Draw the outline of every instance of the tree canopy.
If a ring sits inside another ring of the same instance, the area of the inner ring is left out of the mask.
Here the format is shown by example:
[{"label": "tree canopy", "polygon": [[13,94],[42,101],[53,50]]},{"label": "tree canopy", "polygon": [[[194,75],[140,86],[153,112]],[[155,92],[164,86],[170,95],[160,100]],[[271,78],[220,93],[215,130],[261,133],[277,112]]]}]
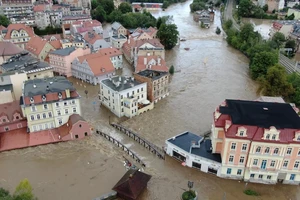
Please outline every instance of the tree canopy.
[{"label": "tree canopy", "polygon": [[175,24],[161,24],[159,29],[157,33],[157,37],[161,40],[160,41],[164,46],[167,50],[171,49],[176,46],[176,45],[178,41],[179,33]]},{"label": "tree canopy", "polygon": [[277,52],[276,52],[262,51],[264,52],[256,53],[251,64],[250,69],[251,75],[253,79],[256,79],[261,76],[265,76],[267,73],[268,68],[275,65],[277,62],[278,64],[278,56]]},{"label": "tree canopy", "polygon": [[32,190],[33,190],[32,187],[27,179],[23,179],[16,188],[15,191],[13,195],[10,195],[9,191],[6,190],[2,188],[0,188],[0,199],[3,200],[37,200],[37,198],[33,195]]},{"label": "tree canopy", "polygon": [[280,48],[282,46],[286,39],[285,38],[284,34],[280,32],[276,32],[273,36],[271,40],[275,42],[277,48]]},{"label": "tree canopy", "polygon": [[7,27],[10,23],[9,19],[5,16],[4,15],[0,15],[0,25]]},{"label": "tree canopy", "polygon": [[130,12],[132,12],[132,8],[130,4],[126,2],[123,2],[119,5],[118,10],[119,10],[124,14]]},{"label": "tree canopy", "polygon": [[239,5],[237,12],[238,16],[243,17],[261,18],[268,19],[277,19],[278,16],[276,14],[272,15],[266,13],[268,9],[268,6],[266,5],[262,7],[258,6],[257,6],[250,0],[240,0]]},{"label": "tree canopy", "polygon": [[294,73],[289,75],[288,76],[288,82],[291,83],[294,89],[294,93],[291,95],[290,96],[290,100],[295,103],[295,104],[299,106],[300,104],[300,76],[298,74]]}]

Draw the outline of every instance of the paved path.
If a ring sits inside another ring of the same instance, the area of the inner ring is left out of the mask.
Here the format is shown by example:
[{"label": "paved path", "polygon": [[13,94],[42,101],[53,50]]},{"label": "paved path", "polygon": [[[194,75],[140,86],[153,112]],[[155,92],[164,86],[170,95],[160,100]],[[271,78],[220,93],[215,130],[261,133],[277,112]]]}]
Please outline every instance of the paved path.
[{"label": "paved path", "polygon": [[233,27],[239,31],[240,31],[240,27],[237,23],[233,17],[233,9],[235,5],[234,0],[227,0],[227,2],[225,6],[224,15],[224,19],[227,20],[231,19],[233,23]]}]

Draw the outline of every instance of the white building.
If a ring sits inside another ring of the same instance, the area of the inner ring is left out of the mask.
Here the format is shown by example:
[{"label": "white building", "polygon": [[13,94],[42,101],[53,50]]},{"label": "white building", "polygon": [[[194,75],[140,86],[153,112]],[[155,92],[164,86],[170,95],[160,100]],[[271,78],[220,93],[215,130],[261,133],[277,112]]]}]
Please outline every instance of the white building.
[{"label": "white building", "polygon": [[120,77],[116,76],[111,78],[105,79],[100,82],[100,92],[99,97],[101,104],[111,110],[116,116],[121,117],[125,116],[130,118],[137,115],[150,110],[154,108],[154,104],[147,100],[147,84],[138,82],[133,78]]},{"label": "white building", "polygon": [[109,56],[112,63],[115,69],[119,69],[123,68],[123,55],[122,57],[123,53],[119,50],[115,48],[111,47],[109,48],[103,48],[98,50],[98,54],[99,53],[103,56]]},{"label": "white building", "polygon": [[212,173],[220,177],[221,171],[221,158],[219,154],[211,154],[211,140],[206,140],[201,136],[196,135],[190,132],[185,132],[168,139],[167,139],[165,143],[166,145],[165,149],[167,154],[172,157],[182,162],[186,166],[195,168],[206,173]]}]

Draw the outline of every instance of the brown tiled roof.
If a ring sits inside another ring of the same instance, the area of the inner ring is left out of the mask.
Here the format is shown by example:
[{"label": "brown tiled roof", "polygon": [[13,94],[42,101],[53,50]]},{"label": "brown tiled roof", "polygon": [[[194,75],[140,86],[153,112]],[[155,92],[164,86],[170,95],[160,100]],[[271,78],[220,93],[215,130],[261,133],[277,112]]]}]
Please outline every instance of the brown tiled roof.
[{"label": "brown tiled roof", "polygon": [[147,33],[151,36],[153,36],[155,32],[156,33],[158,30],[157,29],[150,26],[147,30]]},{"label": "brown tiled roof", "polygon": [[46,41],[51,41],[49,40],[53,37],[57,40],[61,40],[62,38],[61,34],[48,34],[50,35],[46,35],[42,36],[42,38],[48,40]]},{"label": "brown tiled roof", "polygon": [[97,53],[81,56],[77,58],[81,64],[85,59],[95,76],[98,76],[104,74],[110,73],[114,71],[115,70],[113,65],[111,61],[109,56],[102,55],[101,53],[97,52]]},{"label": "brown tiled roof", "polygon": [[9,56],[18,54],[22,52],[23,50],[16,45],[8,41],[1,41],[0,44],[0,56]]},{"label": "brown tiled roof", "polygon": [[103,48],[98,51],[100,54],[104,56],[105,55],[107,55],[111,57],[118,56],[118,55],[122,55],[122,52],[116,48],[112,47],[108,48]]},{"label": "brown tiled roof", "polygon": [[42,4],[34,6],[33,11],[36,12],[43,12],[45,10],[46,6],[45,4]]},{"label": "brown tiled roof", "polygon": [[63,24],[63,28],[66,29],[70,29],[71,24]]},{"label": "brown tiled roof", "polygon": [[33,54],[37,56],[40,54],[47,42],[47,40],[40,38],[42,37],[36,36],[35,36],[31,37],[31,38],[26,45],[25,49]]},{"label": "brown tiled roof", "polygon": [[98,40],[103,39],[100,35],[93,32],[89,32],[85,34],[84,36],[85,42],[86,40],[89,44],[93,44]]},{"label": "brown tiled roof", "polygon": [[97,20],[89,20],[87,21],[76,21],[71,24],[74,25],[81,25],[83,27],[89,27],[102,26],[101,22],[100,22]]},{"label": "brown tiled roof", "polygon": [[1,31],[5,29],[7,29],[7,28],[1,25],[0,26],[0,31]]},{"label": "brown tiled roof", "polygon": [[62,44],[61,44],[60,40],[52,40],[54,41],[49,41],[49,44],[53,46],[55,49],[59,49],[62,48]]},{"label": "brown tiled roof", "polygon": [[[144,70],[149,69],[157,71],[168,72],[169,69],[168,68],[164,59],[163,59],[159,56],[138,56],[137,66],[136,67],[135,72],[137,72],[137,73]],[[146,65],[144,64],[145,60],[143,59],[147,59],[146,63],[147,63]],[[153,63],[150,67],[149,62],[153,62]],[[160,59],[160,66],[158,63],[158,59]]]},{"label": "brown tiled roof", "polygon": [[4,116],[3,115],[7,116],[9,121],[12,122],[13,120],[13,116],[16,112],[20,114],[21,115],[21,119],[18,120],[22,120],[22,113],[21,109],[20,102],[19,100],[16,101],[10,102],[8,103],[0,104],[0,116]]},{"label": "brown tiled roof", "polygon": [[118,182],[113,188],[118,194],[120,196],[125,199],[131,199],[136,200],[138,197],[143,191],[147,186],[147,184],[151,178],[151,176],[149,175],[134,169],[129,169],[125,174]]},{"label": "brown tiled roof", "polygon": [[10,24],[7,28],[7,32],[4,38],[5,39],[11,39],[11,34],[13,30],[17,30],[18,31],[22,30],[22,29],[26,31],[29,36],[31,37],[35,35],[32,27],[27,26],[24,24]]}]

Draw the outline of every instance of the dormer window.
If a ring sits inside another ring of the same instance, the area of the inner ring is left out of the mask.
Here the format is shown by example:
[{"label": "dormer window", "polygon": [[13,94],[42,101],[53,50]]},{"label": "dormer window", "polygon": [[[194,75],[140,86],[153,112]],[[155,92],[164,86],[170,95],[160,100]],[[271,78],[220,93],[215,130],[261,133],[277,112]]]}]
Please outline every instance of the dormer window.
[{"label": "dormer window", "polygon": [[58,96],[58,98],[61,99],[62,97],[62,95],[59,91]]},{"label": "dormer window", "polygon": [[30,103],[34,104],[32,103],[34,103],[34,98],[32,97],[30,97]]},{"label": "dormer window", "polygon": [[236,136],[243,137],[247,137],[247,129],[245,127],[241,126],[242,127],[239,127],[237,131]]},{"label": "dormer window", "polygon": [[297,140],[298,141],[300,141],[300,135],[298,135]]},{"label": "dormer window", "polygon": [[276,134],[272,135],[272,140],[275,140],[276,139],[276,135],[274,135]]},{"label": "dormer window", "polygon": [[296,131],[295,134],[295,136],[293,140],[296,141],[300,141],[300,131]]},{"label": "dormer window", "polygon": [[267,134],[266,139],[270,139],[270,134]]},{"label": "dormer window", "polygon": [[240,131],[240,136],[244,136],[244,132],[246,131]]},{"label": "dormer window", "polygon": [[264,130],[264,134],[262,139],[268,140],[272,139],[270,140],[279,140],[280,134],[279,136],[280,132],[280,131],[275,128],[276,127],[271,126],[270,129],[266,129]]},{"label": "dormer window", "polygon": [[46,96],[44,95],[42,95],[42,101],[46,101]]}]

